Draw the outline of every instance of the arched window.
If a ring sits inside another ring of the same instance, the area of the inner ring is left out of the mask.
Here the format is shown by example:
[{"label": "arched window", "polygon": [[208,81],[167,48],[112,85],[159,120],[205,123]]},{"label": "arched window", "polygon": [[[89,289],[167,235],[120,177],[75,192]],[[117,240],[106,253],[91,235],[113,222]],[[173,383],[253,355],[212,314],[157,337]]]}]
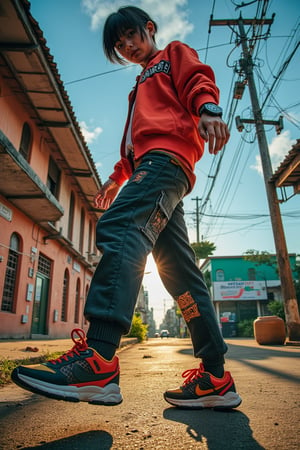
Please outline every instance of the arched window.
[{"label": "arched window", "polygon": [[1,307],[1,311],[14,312],[15,302],[15,288],[17,284],[17,280],[19,261],[20,239],[16,233],[12,233],[10,241],[10,247],[8,255],[4,285],[2,301]]},{"label": "arched window", "polygon": [[69,211],[68,230],[68,237],[72,242],[73,236],[73,228],[74,216],[75,202],[75,198],[73,192],[71,192],[70,201]]},{"label": "arched window", "polygon": [[66,269],[64,274],[63,285],[62,305],[61,308],[61,321],[66,322],[67,322],[67,308],[68,304],[69,284],[69,273],[67,269]]},{"label": "arched window", "polygon": [[74,323],[79,323],[79,319],[80,305],[80,279],[77,279],[76,288],[75,308],[74,317]]},{"label": "arched window", "polygon": [[88,254],[90,255],[92,252],[92,246],[93,230],[92,222],[90,219],[89,223],[89,227],[88,240]]},{"label": "arched window", "polygon": [[81,212],[80,230],[79,243],[79,249],[80,253],[83,253],[84,247],[84,234],[85,216],[84,210],[82,207]]},{"label": "arched window", "polygon": [[60,171],[57,165],[54,160],[50,157],[49,162],[48,171],[47,182],[47,186],[53,195],[57,198],[58,198],[59,189],[60,177]]},{"label": "arched window", "polygon": [[217,271],[216,269],[216,281],[219,282],[223,281],[225,280],[224,271],[222,269],[218,269]]},{"label": "arched window", "polygon": [[32,139],[32,135],[31,130],[28,124],[29,123],[24,122],[21,139],[19,150],[19,152],[28,162],[29,160],[31,147]]}]

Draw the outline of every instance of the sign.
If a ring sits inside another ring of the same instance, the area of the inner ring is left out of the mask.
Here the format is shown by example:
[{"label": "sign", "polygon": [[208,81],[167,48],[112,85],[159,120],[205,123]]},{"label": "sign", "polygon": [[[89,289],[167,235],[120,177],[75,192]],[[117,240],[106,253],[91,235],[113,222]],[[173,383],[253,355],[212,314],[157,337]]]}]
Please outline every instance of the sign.
[{"label": "sign", "polygon": [[12,220],[12,210],[4,205],[5,204],[0,203],[0,216],[1,216],[6,219],[6,220],[11,222]]},{"label": "sign", "polygon": [[267,300],[266,281],[254,281],[250,280],[248,281],[243,281],[213,282],[213,286],[214,298],[212,298],[216,301],[226,301],[255,300]]}]

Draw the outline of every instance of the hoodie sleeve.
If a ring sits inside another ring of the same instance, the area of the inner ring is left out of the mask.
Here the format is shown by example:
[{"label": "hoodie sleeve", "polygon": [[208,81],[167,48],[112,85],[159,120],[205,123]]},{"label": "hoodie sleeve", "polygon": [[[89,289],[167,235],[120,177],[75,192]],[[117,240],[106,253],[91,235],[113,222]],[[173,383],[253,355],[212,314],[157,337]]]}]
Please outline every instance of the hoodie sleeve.
[{"label": "hoodie sleeve", "polygon": [[211,102],[217,104],[219,103],[219,90],[215,83],[215,76],[211,67],[201,62],[196,51],[185,44],[178,41],[173,41],[169,46],[172,71],[172,79],[179,98],[182,104],[194,115],[199,116],[199,108],[205,103]]},{"label": "hoodie sleeve", "polygon": [[117,183],[120,186],[131,176],[132,172],[128,159],[123,157],[115,164],[114,168],[114,172],[108,177]]}]

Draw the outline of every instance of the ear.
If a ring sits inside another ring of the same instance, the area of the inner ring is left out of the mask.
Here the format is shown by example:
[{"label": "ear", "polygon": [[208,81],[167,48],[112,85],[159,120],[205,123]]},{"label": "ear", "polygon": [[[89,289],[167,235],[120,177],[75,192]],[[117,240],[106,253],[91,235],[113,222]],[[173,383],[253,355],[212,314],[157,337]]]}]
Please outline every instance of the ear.
[{"label": "ear", "polygon": [[153,37],[155,33],[156,32],[154,23],[152,21],[148,21],[145,26],[146,30],[148,30],[149,33],[151,37]]}]

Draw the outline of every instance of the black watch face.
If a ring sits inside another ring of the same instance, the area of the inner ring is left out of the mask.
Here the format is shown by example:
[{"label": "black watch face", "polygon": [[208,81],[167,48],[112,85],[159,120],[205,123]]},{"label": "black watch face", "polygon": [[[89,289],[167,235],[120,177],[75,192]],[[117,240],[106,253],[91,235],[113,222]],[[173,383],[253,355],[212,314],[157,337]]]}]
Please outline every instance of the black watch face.
[{"label": "black watch face", "polygon": [[222,114],[222,109],[217,105],[208,103],[208,104],[205,105],[205,109],[214,114]]}]

